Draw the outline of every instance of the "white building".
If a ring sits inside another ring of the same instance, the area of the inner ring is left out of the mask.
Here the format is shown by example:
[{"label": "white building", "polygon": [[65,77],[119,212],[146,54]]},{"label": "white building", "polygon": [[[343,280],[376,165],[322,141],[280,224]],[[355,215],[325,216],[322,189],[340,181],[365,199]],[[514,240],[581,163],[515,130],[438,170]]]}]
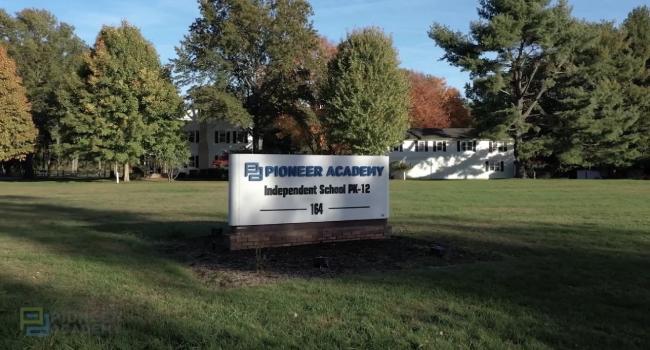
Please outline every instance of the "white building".
[{"label": "white building", "polygon": [[230,153],[235,152],[252,151],[253,146],[252,137],[243,129],[235,126],[225,121],[198,121],[196,116],[185,116],[186,124],[184,128],[190,148],[191,156],[188,161],[188,164],[181,169],[182,173],[188,174],[192,171],[198,171],[202,169],[212,169],[217,167],[220,161],[227,161]]},{"label": "white building", "polygon": [[[399,145],[393,148],[389,154],[390,162],[405,162],[412,167],[406,171],[406,178],[415,179],[481,179],[512,178],[514,174],[514,155],[512,142],[508,140],[489,140],[476,138],[473,129],[463,128],[449,128],[445,129],[410,129],[405,140]],[[402,178],[403,172],[394,170],[391,174],[395,178]]]}]

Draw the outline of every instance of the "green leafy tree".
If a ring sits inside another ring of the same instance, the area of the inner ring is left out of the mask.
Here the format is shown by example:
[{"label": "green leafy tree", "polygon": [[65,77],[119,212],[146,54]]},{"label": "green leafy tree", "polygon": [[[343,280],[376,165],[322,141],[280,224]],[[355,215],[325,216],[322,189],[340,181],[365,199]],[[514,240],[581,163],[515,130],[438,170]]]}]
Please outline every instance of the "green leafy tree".
[{"label": "green leafy tree", "polygon": [[[68,114],[65,123],[71,148],[75,148],[97,159],[106,160],[113,163],[117,182],[119,172],[118,165],[124,164],[124,180],[129,181],[130,166],[139,162],[141,157],[149,155],[162,156],[163,152],[158,145],[158,137],[174,134],[180,135],[181,100],[167,73],[162,69],[156,52],[152,45],[143,38],[139,30],[124,21],[119,27],[103,27],[90,54],[86,55],[84,76],[85,88],[78,96],[80,109]],[[177,147],[181,147],[181,143],[173,143]]]},{"label": "green leafy tree", "polygon": [[580,45],[569,7],[564,0],[554,3],[549,0],[480,0],[479,20],[471,23],[470,34],[455,32],[439,24],[434,24],[428,34],[445,52],[444,59],[470,73],[473,82],[467,91],[467,97],[472,100],[472,109],[478,129],[483,135],[497,137],[511,137],[514,141],[514,153],[517,165],[517,175],[526,177],[531,159],[550,154],[550,140],[548,122],[550,115],[541,108],[540,103],[569,64],[576,46]]},{"label": "green leafy tree", "polygon": [[343,153],[361,154],[385,154],[390,147],[402,140],[409,124],[409,87],[406,75],[398,66],[399,63],[396,50],[392,47],[392,40],[376,27],[353,31],[338,47],[338,52],[329,64],[327,85],[324,95],[326,112],[324,116],[325,128],[329,134],[328,141],[338,146]]},{"label": "green leafy tree", "polygon": [[[36,150],[46,169],[52,158],[61,158],[61,149],[60,120],[63,116],[74,88],[80,84],[78,72],[83,62],[83,54],[87,49],[82,40],[74,34],[74,27],[59,21],[49,11],[34,9],[26,9],[19,12],[13,17],[0,9],[0,39],[7,45],[9,53],[16,61],[30,102],[33,119],[39,131]],[[32,154],[27,156],[27,175],[33,173]]]},{"label": "green leafy tree", "polygon": [[406,176],[408,171],[412,169],[414,165],[403,160],[399,161],[395,161],[390,164],[392,170],[402,175],[402,180],[406,180]]},{"label": "green leafy tree", "polygon": [[21,160],[33,151],[37,134],[37,130],[34,125],[30,111],[30,105],[26,96],[26,90],[22,85],[21,80],[17,73],[16,65],[12,58],[9,57],[4,46],[0,45],[0,162],[15,159]]},{"label": "green leafy tree", "polygon": [[176,122],[169,121],[159,125],[159,129],[156,133],[156,137],[157,141],[152,150],[154,160],[164,166],[167,171],[167,176],[169,181],[174,180],[178,174],[178,170],[182,165],[186,163],[191,154],[190,153],[185,134],[179,131],[178,125],[168,125],[171,124],[176,124]]},{"label": "green leafy tree", "polygon": [[201,15],[190,27],[190,31],[177,50],[178,58],[173,62],[178,81],[181,85],[190,86],[189,96],[203,119],[224,119],[236,125],[249,129],[253,137],[253,148],[257,151],[259,138],[263,133],[267,139],[272,135],[273,121],[279,116],[288,112],[292,114],[305,110],[302,106],[312,99],[310,74],[313,58],[311,54],[318,44],[318,39],[309,19],[312,13],[310,5],[305,0],[200,0],[199,5]]}]

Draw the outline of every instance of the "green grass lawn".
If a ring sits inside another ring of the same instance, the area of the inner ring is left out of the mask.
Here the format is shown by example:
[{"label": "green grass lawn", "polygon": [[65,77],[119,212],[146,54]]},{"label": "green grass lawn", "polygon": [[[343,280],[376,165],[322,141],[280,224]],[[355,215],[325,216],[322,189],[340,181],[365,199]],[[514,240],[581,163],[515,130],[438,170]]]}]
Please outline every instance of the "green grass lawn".
[{"label": "green grass lawn", "polygon": [[[391,181],[391,221],[396,235],[445,242],[476,255],[491,257],[473,263],[358,274],[346,274],[331,278],[289,278],[275,283],[226,289],[199,277],[190,266],[162,249],[167,242],[207,235],[212,227],[225,224],[227,216],[227,182],[130,183],[117,185],[107,182],[0,182],[0,349],[43,348],[172,349],[235,348],[431,348],[575,348],[650,349],[650,182],[632,181],[508,180],[504,181]],[[22,306],[42,306],[62,319],[63,327],[44,338],[24,337],[20,331],[18,309]]]}]

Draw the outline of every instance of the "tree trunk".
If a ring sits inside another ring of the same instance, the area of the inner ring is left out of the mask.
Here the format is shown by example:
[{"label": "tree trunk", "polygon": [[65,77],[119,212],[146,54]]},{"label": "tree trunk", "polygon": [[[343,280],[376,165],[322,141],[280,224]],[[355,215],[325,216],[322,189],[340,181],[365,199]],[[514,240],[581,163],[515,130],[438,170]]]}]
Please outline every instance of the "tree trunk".
[{"label": "tree trunk", "polygon": [[78,156],[75,156],[71,161],[71,172],[76,175],[78,171]]},{"label": "tree trunk", "polygon": [[260,133],[256,122],[254,127],[253,125],[252,131],[251,129],[251,134],[253,134],[253,153],[258,153],[260,149],[259,150],[260,137]]},{"label": "tree trunk", "polygon": [[403,171],[403,181],[406,180],[406,171]]},{"label": "tree trunk", "polygon": [[514,138],[514,145],[515,171],[515,177],[526,179],[527,177],[527,170],[524,163],[521,159],[519,150],[519,146],[520,146],[522,141],[521,136],[517,133]]},{"label": "tree trunk", "polygon": [[119,177],[118,164],[116,161],[114,164],[114,172],[116,183],[119,184]]},{"label": "tree trunk", "polygon": [[43,168],[46,177],[49,177],[49,172],[51,161],[51,156],[52,158],[51,152],[43,152],[43,164],[44,170]]},{"label": "tree trunk", "polygon": [[258,145],[259,141],[259,134],[257,130],[257,128],[253,128],[252,134],[253,140],[253,146],[252,144],[253,153],[258,153],[259,149]]},{"label": "tree trunk", "polygon": [[130,182],[130,166],[128,162],[127,161],[124,165],[124,169],[123,180],[125,182]]},{"label": "tree trunk", "polygon": [[34,178],[34,155],[35,154],[31,153],[26,156],[26,158],[23,177],[29,179]]}]

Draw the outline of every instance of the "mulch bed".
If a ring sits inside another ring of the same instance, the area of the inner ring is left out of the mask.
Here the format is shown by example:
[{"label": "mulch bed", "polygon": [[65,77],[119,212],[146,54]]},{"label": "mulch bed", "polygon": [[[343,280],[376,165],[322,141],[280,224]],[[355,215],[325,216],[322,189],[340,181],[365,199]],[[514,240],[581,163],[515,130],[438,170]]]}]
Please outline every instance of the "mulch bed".
[{"label": "mulch bed", "polygon": [[223,287],[237,287],[263,284],[291,278],[329,278],[344,274],[355,274],[420,268],[430,266],[441,266],[472,262],[485,259],[444,243],[397,236],[382,240],[355,241],[275,248],[267,248],[259,250],[229,251],[213,243],[215,238],[207,236],[185,241],[178,241],[166,246],[165,250],[191,266],[206,283]]}]

